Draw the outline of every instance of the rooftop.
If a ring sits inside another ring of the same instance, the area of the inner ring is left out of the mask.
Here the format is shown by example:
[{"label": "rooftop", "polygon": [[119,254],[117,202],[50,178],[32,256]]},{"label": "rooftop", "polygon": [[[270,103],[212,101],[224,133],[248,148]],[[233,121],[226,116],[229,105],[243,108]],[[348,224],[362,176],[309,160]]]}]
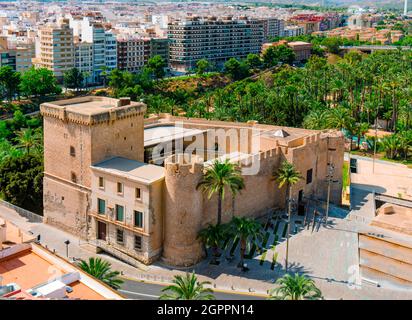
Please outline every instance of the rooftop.
[{"label": "rooftop", "polygon": [[89,125],[100,122],[103,122],[133,115],[143,115],[146,110],[146,105],[141,102],[136,102],[130,101],[130,98],[123,98],[117,99],[95,96],[88,96],[76,98],[56,101],[48,103],[43,103],[40,107],[40,111],[43,116],[54,117],[64,121],[69,121]]},{"label": "rooftop", "polygon": [[160,143],[196,136],[204,133],[207,130],[191,129],[185,128],[172,125],[163,125],[161,126],[150,127],[144,129],[144,145],[145,147],[159,144]]},{"label": "rooftop", "polygon": [[141,162],[120,157],[115,157],[104,161],[91,166],[91,168],[99,171],[124,177],[125,178],[146,184],[149,184],[164,178],[164,168],[160,166],[145,163]]},{"label": "rooftop", "polygon": [[[80,299],[91,300],[114,299],[123,299],[123,297],[109,287],[82,271],[81,269],[56,255],[50,251],[35,243],[31,242],[24,242],[23,232],[19,230],[20,235],[14,244],[7,238],[7,245],[0,248],[0,297],[14,299]],[[9,235],[15,233],[17,227],[4,220],[0,230],[0,236],[4,239],[5,234]]]}]

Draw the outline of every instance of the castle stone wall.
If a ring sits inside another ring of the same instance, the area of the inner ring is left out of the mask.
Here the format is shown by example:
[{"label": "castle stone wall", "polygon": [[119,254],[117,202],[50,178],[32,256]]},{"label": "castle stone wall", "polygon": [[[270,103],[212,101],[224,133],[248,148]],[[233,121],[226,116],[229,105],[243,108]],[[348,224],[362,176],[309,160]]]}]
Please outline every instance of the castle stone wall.
[{"label": "castle stone wall", "polygon": [[198,233],[202,226],[203,198],[202,192],[195,188],[202,178],[203,170],[203,166],[197,157],[180,157],[180,155],[175,155],[165,160],[166,177],[165,175],[165,190],[164,194],[165,200],[164,232],[163,255],[163,260],[169,264],[179,266],[190,266],[200,261],[204,254],[201,243],[197,238]]}]

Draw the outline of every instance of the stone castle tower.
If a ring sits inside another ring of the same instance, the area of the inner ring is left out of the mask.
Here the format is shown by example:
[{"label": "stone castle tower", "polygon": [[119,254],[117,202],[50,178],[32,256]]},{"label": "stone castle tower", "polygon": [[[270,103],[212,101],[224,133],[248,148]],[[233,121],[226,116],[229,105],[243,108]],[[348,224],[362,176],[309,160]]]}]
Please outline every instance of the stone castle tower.
[{"label": "stone castle tower", "polygon": [[103,97],[85,97],[42,104],[40,110],[44,120],[44,215],[46,222],[79,236],[86,237],[87,233],[87,214],[90,204],[91,172],[90,165],[114,156],[119,156],[143,162],[144,156],[144,127],[143,118],[146,107],[143,103],[131,102],[129,98],[114,99]]},{"label": "stone castle tower", "polygon": [[164,236],[163,259],[166,263],[177,266],[190,266],[195,264],[201,260],[204,254],[202,244],[197,238],[198,233],[202,226],[203,200],[203,195],[201,190],[196,190],[196,187],[202,178],[204,166],[200,157],[180,154],[177,154],[166,159],[165,164],[166,173],[165,180],[165,207]]}]

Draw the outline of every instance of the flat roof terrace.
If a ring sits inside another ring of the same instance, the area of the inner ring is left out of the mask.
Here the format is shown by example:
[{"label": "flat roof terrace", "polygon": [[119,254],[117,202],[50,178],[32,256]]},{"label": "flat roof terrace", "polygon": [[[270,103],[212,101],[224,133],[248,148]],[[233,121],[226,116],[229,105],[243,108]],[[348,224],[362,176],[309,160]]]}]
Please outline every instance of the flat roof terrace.
[{"label": "flat roof terrace", "polygon": [[91,166],[92,169],[102,172],[123,177],[128,179],[146,184],[150,184],[156,181],[164,178],[164,168],[160,166],[145,163],[141,162],[120,157],[114,157],[109,159]]},{"label": "flat roof terrace", "polygon": [[116,99],[112,98],[95,96],[88,96],[76,98],[56,101],[48,103],[44,103],[39,107],[42,115],[85,124],[91,124],[103,121],[113,120],[120,117],[129,116],[132,114],[143,115],[146,110],[146,105],[141,102],[134,102],[127,98]]},{"label": "flat roof terrace", "polygon": [[159,125],[161,126],[149,127],[144,129],[144,145],[145,147],[157,145],[158,144],[186,138],[201,135],[208,130],[192,129],[171,125]]}]

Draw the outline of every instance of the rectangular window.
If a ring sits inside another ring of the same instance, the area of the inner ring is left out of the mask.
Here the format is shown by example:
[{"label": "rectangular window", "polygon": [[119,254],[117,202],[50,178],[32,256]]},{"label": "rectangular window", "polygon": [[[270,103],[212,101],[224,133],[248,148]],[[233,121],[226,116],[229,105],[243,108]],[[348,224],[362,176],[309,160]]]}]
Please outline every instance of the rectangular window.
[{"label": "rectangular window", "polygon": [[136,200],[137,199],[141,199],[141,192],[140,188],[136,188],[135,191]]},{"label": "rectangular window", "polygon": [[123,184],[119,182],[117,184],[117,193],[121,193],[119,194],[123,193]]},{"label": "rectangular window", "polygon": [[312,179],[313,169],[309,169],[308,171],[307,169],[306,180],[306,184],[310,184],[312,181]]},{"label": "rectangular window", "polygon": [[116,232],[116,239],[118,243],[123,244],[124,242],[124,234],[123,230],[119,229],[117,229]]},{"label": "rectangular window", "polygon": [[140,228],[144,227],[143,226],[143,213],[139,211],[134,211],[134,226]]},{"label": "rectangular window", "polygon": [[99,199],[98,197],[98,213],[101,214],[105,214],[106,210],[105,200]]},{"label": "rectangular window", "polygon": [[75,173],[73,172],[71,172],[71,180],[73,183],[77,183],[77,177]]},{"label": "rectangular window", "polygon": [[104,181],[103,177],[99,177],[99,188],[104,188]]},{"label": "rectangular window", "polygon": [[70,146],[70,155],[74,157],[75,157],[75,148],[72,146]]},{"label": "rectangular window", "polygon": [[140,251],[141,251],[142,247],[142,237],[140,236],[134,236],[134,246],[135,250]]},{"label": "rectangular window", "polygon": [[123,221],[124,217],[124,207],[120,205],[116,205],[116,220],[119,221]]}]

